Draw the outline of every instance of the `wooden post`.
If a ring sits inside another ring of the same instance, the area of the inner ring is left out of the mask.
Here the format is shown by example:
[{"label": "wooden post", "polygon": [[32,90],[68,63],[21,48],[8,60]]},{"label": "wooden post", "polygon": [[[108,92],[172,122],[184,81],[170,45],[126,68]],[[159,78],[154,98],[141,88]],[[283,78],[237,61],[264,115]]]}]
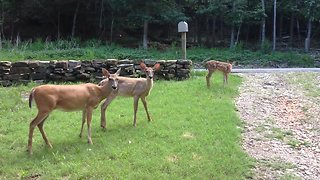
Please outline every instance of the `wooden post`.
[{"label": "wooden post", "polygon": [[178,23],[178,32],[181,33],[181,39],[182,55],[182,59],[184,60],[188,59],[186,57],[186,35],[188,31],[188,24],[184,21],[182,21]]},{"label": "wooden post", "polygon": [[187,33],[186,32],[182,32],[181,34],[181,38],[182,50],[182,59],[186,60],[186,35]]}]

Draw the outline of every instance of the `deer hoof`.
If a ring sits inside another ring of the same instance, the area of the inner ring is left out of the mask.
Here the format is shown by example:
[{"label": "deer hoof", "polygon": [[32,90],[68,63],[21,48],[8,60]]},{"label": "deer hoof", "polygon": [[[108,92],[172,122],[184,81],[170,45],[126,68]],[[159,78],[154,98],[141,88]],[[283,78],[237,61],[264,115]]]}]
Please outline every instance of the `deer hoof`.
[{"label": "deer hoof", "polygon": [[87,141],[89,142],[87,143],[92,145],[93,143],[91,139],[90,139]]},{"label": "deer hoof", "polygon": [[34,154],[33,153],[31,149],[27,149],[28,154],[30,155]]}]

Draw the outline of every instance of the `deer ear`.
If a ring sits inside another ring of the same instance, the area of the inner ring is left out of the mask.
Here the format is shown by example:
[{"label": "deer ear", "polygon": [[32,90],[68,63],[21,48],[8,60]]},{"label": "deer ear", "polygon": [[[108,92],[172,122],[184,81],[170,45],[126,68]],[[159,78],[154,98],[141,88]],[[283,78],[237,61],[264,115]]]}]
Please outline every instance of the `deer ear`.
[{"label": "deer ear", "polygon": [[103,68],[102,69],[102,74],[107,78],[111,77],[110,76],[110,74],[107,69]]},{"label": "deer ear", "polygon": [[153,68],[155,72],[156,71],[160,69],[160,64],[158,63],[156,64],[155,64]]},{"label": "deer ear", "polygon": [[121,72],[121,68],[119,68],[115,74],[118,76],[119,76]]},{"label": "deer ear", "polygon": [[146,65],[142,62],[140,64],[141,69],[144,70],[146,69]]}]

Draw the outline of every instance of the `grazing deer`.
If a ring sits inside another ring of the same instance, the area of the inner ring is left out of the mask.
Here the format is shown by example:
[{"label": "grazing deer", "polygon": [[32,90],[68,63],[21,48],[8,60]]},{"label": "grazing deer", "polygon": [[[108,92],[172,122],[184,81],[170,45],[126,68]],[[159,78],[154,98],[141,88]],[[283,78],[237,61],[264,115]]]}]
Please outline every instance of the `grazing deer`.
[{"label": "grazing deer", "polygon": [[205,68],[208,69],[208,73],[206,77],[207,87],[210,88],[210,79],[213,73],[217,70],[222,72],[223,74],[223,85],[225,88],[225,84],[228,84],[228,76],[232,69],[232,64],[224,62],[216,61],[212,60],[207,62],[206,61]]},{"label": "grazing deer", "polygon": [[37,125],[46,144],[51,148],[53,148],[49,141],[43,128],[44,123],[47,118],[52,111],[56,109],[60,109],[66,111],[73,111],[82,110],[82,124],[80,134],[79,136],[82,137],[83,128],[86,120],[87,120],[88,132],[88,143],[92,145],[91,134],[91,126],[92,112],[98,105],[102,100],[109,96],[111,92],[116,90],[118,86],[118,76],[120,73],[120,69],[114,74],[110,74],[107,70],[103,68],[102,71],[103,74],[106,78],[97,85],[91,83],[75,85],[43,85],[36,87],[32,89],[29,98],[29,106],[31,109],[32,101],[33,100],[36,102],[38,113],[37,115],[30,124],[28,146],[28,150],[31,155],[32,153],[32,141],[34,129]]},{"label": "grazing deer", "polygon": [[117,91],[112,92],[107,98],[105,102],[101,105],[101,126],[102,128],[106,128],[106,110],[109,105],[116,96],[120,96],[133,97],[134,99],[134,120],[133,124],[135,128],[136,126],[136,115],[138,107],[138,103],[139,99],[141,99],[143,103],[149,122],[151,121],[151,119],[148,110],[146,98],[150,93],[151,90],[153,86],[153,81],[154,71],[156,71],[160,69],[160,65],[159,63],[155,64],[153,68],[149,67],[148,67],[143,63],[141,63],[140,66],[142,70],[146,73],[146,78],[136,78],[118,77],[118,87]]}]

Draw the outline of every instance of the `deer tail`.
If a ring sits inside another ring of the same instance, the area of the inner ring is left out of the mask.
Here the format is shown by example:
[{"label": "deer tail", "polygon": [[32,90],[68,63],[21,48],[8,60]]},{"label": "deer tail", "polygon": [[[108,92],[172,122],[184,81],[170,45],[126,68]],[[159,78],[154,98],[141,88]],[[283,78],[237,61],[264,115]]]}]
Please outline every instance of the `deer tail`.
[{"label": "deer tail", "polygon": [[29,96],[29,108],[33,107],[32,106],[32,103],[34,91],[34,89],[32,89]]}]

